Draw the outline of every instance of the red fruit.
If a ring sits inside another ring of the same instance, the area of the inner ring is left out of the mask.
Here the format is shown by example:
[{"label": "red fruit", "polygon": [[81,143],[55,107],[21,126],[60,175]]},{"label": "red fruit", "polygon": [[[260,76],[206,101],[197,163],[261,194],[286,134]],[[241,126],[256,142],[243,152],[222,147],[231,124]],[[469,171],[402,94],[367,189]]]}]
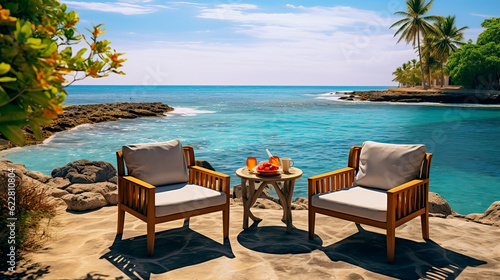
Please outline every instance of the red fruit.
[{"label": "red fruit", "polygon": [[264,169],[265,171],[269,171],[271,169],[269,167],[265,167]]}]

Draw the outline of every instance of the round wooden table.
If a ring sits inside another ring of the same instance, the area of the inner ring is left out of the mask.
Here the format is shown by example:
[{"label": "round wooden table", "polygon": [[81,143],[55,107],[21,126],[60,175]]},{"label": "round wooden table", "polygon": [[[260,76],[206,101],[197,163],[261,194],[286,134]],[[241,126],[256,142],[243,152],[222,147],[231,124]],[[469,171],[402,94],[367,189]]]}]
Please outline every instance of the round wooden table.
[{"label": "round wooden table", "polygon": [[[243,221],[243,228],[248,229],[248,218],[251,218],[255,223],[263,220],[253,215],[251,211],[252,206],[263,191],[266,186],[270,184],[274,187],[279,197],[283,210],[283,216],[282,221],[286,223],[287,226],[286,231],[291,232],[293,228],[292,222],[291,205],[295,179],[296,179],[302,176],[302,170],[297,168],[291,167],[289,173],[281,173],[275,176],[262,176],[250,171],[245,167],[236,170],[236,175],[241,178],[242,195],[244,208]],[[278,186],[278,182],[283,182],[282,187]],[[256,181],[261,182],[256,189]]]}]

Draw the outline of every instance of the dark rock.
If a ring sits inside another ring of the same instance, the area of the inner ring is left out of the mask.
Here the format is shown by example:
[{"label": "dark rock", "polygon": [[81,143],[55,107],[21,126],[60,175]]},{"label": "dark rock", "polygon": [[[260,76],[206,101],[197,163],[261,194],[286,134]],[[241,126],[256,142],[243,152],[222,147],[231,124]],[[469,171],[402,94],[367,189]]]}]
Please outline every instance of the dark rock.
[{"label": "dark rock", "polygon": [[439,194],[431,192],[429,192],[429,198],[428,203],[429,209],[429,213],[438,214],[442,214],[445,216],[455,214],[455,211],[451,208],[446,200],[442,198]]},{"label": "dark rock", "polygon": [[91,161],[83,159],[68,163],[66,166],[59,168],[55,168],[52,172],[52,177],[61,177],[69,179],[71,183],[78,184],[82,183],[87,184],[99,182],[104,182],[112,180],[117,176],[117,171],[111,163],[103,161]]},{"label": "dark rock", "polygon": [[215,170],[211,165],[210,163],[204,160],[196,159],[195,161],[195,165],[198,166],[205,168],[209,170],[215,171]]},{"label": "dark rock", "polygon": [[[130,119],[142,117],[163,117],[165,113],[174,109],[165,104],[158,102],[148,103],[150,102],[138,103],[134,103],[120,103],[98,104],[81,105],[69,106],[65,108],[63,113],[49,125],[42,126],[41,131],[42,136],[40,140],[36,140],[31,130],[28,126],[23,128],[26,138],[26,145],[38,144],[55,133],[67,130],[82,124],[95,123],[110,121],[114,121],[125,118]],[[5,139],[0,134],[0,150],[16,146]]]}]

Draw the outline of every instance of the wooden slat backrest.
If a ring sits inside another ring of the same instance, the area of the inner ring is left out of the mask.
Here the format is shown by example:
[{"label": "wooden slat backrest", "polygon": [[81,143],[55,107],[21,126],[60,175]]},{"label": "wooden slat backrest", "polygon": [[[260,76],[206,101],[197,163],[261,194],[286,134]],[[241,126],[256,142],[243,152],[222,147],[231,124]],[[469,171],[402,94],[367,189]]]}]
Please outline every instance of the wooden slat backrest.
[{"label": "wooden slat backrest", "polygon": [[184,146],[183,148],[187,166],[188,168],[195,165],[195,159],[194,150],[192,146]]}]

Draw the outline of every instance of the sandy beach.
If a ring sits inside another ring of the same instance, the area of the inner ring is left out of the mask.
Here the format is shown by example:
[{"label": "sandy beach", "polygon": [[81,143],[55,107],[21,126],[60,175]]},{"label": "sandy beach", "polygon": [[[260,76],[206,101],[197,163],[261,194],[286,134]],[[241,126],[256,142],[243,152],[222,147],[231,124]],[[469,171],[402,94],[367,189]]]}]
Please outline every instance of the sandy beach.
[{"label": "sandy beach", "polygon": [[430,222],[431,240],[425,241],[421,238],[420,221],[415,219],[396,230],[396,259],[394,265],[386,264],[385,236],[382,230],[366,226],[357,227],[354,223],[318,215],[315,240],[309,241],[307,237],[307,210],[292,211],[295,228],[292,234],[286,234],[284,225],[280,220],[282,214],[281,210],[253,209],[255,215],[264,219],[259,224],[255,224],[246,231],[242,231],[242,205],[233,202],[231,209],[229,242],[223,243],[221,213],[215,213],[192,218],[187,225],[181,220],[157,225],[156,232],[155,257],[146,258],[146,224],[130,215],[126,214],[125,231],[121,238],[116,238],[116,206],[108,206],[99,210],[83,213],[63,212],[55,217],[50,230],[51,238],[37,251],[26,255],[27,263],[23,262],[15,274],[10,276],[17,279],[305,279],[500,279],[500,228],[460,220],[431,217]]}]

